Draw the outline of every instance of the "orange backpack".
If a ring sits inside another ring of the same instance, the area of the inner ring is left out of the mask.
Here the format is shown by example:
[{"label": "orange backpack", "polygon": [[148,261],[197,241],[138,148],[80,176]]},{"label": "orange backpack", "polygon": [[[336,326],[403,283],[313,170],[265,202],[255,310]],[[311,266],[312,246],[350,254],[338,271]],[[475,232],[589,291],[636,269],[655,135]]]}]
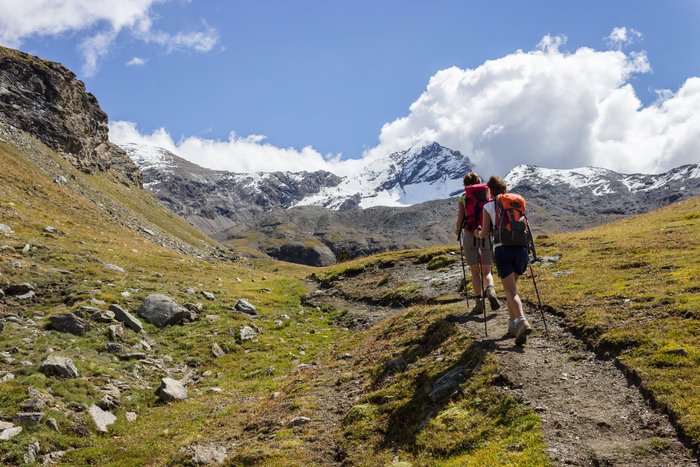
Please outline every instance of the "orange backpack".
[{"label": "orange backpack", "polygon": [[510,193],[506,193],[497,196],[495,200],[495,206],[496,218],[494,223],[495,227],[494,231],[495,243],[499,243],[503,245],[518,246],[529,246],[530,242],[529,231],[529,227],[526,216],[526,203],[524,198],[520,195]]}]

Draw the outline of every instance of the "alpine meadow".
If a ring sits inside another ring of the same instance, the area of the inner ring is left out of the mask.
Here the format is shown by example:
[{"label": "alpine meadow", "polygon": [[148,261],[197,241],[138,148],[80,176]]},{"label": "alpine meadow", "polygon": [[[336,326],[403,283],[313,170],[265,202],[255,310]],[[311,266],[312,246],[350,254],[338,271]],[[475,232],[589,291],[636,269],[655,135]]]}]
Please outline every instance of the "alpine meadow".
[{"label": "alpine meadow", "polygon": [[[700,464],[700,142],[698,78],[687,78],[678,91],[638,97],[649,67],[645,53],[623,50],[647,36],[631,28],[616,28],[605,38],[609,52],[584,47],[565,53],[559,36],[546,36],[535,50],[481,59],[478,67],[445,66],[436,52],[434,64],[418,48],[410,53],[440,68],[406,114],[382,125],[377,145],[352,158],[257,135],[221,137],[205,116],[187,94],[217,93],[213,63],[235,52],[243,68],[248,53],[222,25],[231,7],[249,11],[251,24],[230,23],[243,30],[280,15],[291,20],[301,13],[280,2],[262,2],[271,10],[253,21],[254,5],[191,5],[187,2],[92,2],[68,1],[0,5],[0,110],[0,465],[133,466],[691,466]],[[318,20],[308,32],[301,27],[275,45],[290,55],[273,67],[275,74],[288,73],[285,95],[262,80],[271,59],[262,52],[255,58],[264,92],[249,82],[247,99],[264,108],[263,93],[274,94],[281,109],[312,89],[294,84],[303,61],[297,51],[323,21],[333,21],[339,36],[347,25],[314,1],[307,14]],[[306,118],[318,126],[323,118],[302,106],[276,116],[266,108],[250,112],[250,126],[283,120],[296,132]],[[121,99],[150,122],[168,121],[168,113],[185,114],[195,136],[174,137],[164,129],[128,121]],[[241,113],[227,99],[239,92],[236,71],[220,69],[230,76],[230,96],[218,95],[226,115],[207,100],[213,118],[241,126]],[[174,33],[163,24],[173,11],[206,12],[213,19]],[[139,87],[157,84],[139,104],[119,94],[123,73],[143,73]],[[391,13],[406,22],[404,34],[423,34],[412,20],[428,2],[388,2],[401,11]],[[335,49],[323,58],[340,95],[348,82],[334,77],[335,53],[354,54],[323,28]],[[83,68],[74,72],[60,59],[64,41],[76,41]],[[357,70],[353,80],[378,79],[384,68]],[[199,68],[202,82],[189,91],[181,81]],[[615,89],[593,108],[588,100],[605,95],[607,79]],[[565,61],[588,61],[577,71],[564,70]],[[256,47],[273,39],[262,25]],[[147,78],[159,66],[174,78]],[[331,101],[358,119],[349,101]],[[371,19],[362,19],[369,35],[377,34]],[[575,138],[572,121],[590,133]],[[483,54],[501,53],[497,39]],[[156,87],[169,95],[167,102],[155,99]],[[548,66],[562,79],[546,81]],[[538,113],[549,105],[558,119]]]}]

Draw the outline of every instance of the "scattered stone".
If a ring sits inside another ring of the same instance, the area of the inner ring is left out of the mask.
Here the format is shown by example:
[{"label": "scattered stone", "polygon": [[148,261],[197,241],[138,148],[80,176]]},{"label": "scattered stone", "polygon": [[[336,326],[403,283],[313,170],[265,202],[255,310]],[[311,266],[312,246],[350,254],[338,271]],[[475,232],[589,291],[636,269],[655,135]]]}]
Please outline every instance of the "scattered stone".
[{"label": "scattered stone", "polygon": [[125,271],[122,267],[112,264],[106,264],[102,267],[106,270],[112,271],[114,272],[125,273]]},{"label": "scattered stone", "polygon": [[0,419],[0,431],[2,431],[6,429],[14,427],[14,424],[10,422],[1,421]]},{"label": "scattered stone", "polygon": [[269,366],[264,373],[264,376],[271,376],[275,371],[275,367],[273,366]]},{"label": "scattered stone", "polygon": [[69,378],[74,378],[79,376],[78,370],[74,365],[71,359],[53,355],[49,355],[39,367],[39,371],[47,376],[53,376]]},{"label": "scattered stone", "polygon": [[43,412],[22,412],[14,415],[13,420],[16,424],[25,426],[30,425],[38,425],[43,418],[44,414]]},{"label": "scattered stone", "polygon": [[287,427],[294,427],[303,425],[308,423],[312,420],[311,419],[307,417],[299,416],[301,417],[296,417],[287,423]]},{"label": "scattered stone", "polygon": [[14,255],[17,253],[16,252],[15,248],[9,245],[4,245],[0,246],[0,254]]},{"label": "scattered stone", "polygon": [[279,329],[283,327],[284,325],[283,321],[279,320],[275,320],[274,322],[275,328]]},{"label": "scattered stone", "polygon": [[115,320],[115,314],[112,310],[102,311],[100,310],[90,315],[90,319],[97,322],[105,323],[109,323]]},{"label": "scattered stone", "polygon": [[62,175],[59,176],[55,178],[54,178],[53,182],[59,185],[63,185],[67,183],[68,181],[66,177]]},{"label": "scattered stone", "polygon": [[167,377],[161,379],[161,385],[157,391],[157,394],[161,402],[167,403],[180,400],[184,400],[188,398],[188,394],[186,389],[183,384],[176,380]]},{"label": "scattered stone", "polygon": [[134,412],[126,412],[125,417],[128,422],[134,422],[137,420],[138,416],[139,415]]},{"label": "scattered stone", "polygon": [[108,337],[110,341],[123,341],[124,337],[124,326],[121,324],[112,325],[108,326]]},{"label": "scattered stone", "polygon": [[186,303],[182,306],[189,310],[195,313],[198,313],[203,311],[203,307],[202,303],[198,303],[194,304],[190,303]]},{"label": "scattered stone", "polygon": [[196,294],[196,290],[193,288],[191,287],[189,287],[185,289],[184,292],[188,294]]},{"label": "scattered stone", "polygon": [[353,358],[351,354],[347,353],[343,353],[345,354],[341,354],[338,358],[341,360],[350,360]]},{"label": "scattered stone", "polygon": [[211,443],[206,444],[196,444],[182,449],[183,452],[193,455],[190,460],[193,465],[210,465],[214,464],[219,465],[224,463],[228,453],[226,447]]},{"label": "scattered stone", "polygon": [[147,358],[146,354],[142,352],[130,352],[119,355],[119,359],[123,361],[138,360],[143,360]]},{"label": "scattered stone", "polygon": [[88,322],[73,313],[61,313],[49,317],[49,326],[56,331],[70,333],[79,336],[83,336],[90,328]]},{"label": "scattered stone", "polygon": [[34,287],[30,284],[25,282],[25,283],[12,284],[5,288],[4,291],[5,294],[11,296],[20,296],[28,294],[30,292],[34,291]]},{"label": "scattered stone", "polygon": [[30,464],[36,462],[36,458],[40,451],[40,446],[38,442],[34,442],[29,445],[27,449],[27,453],[25,454],[23,459],[25,464]]},{"label": "scattered stone", "polygon": [[0,383],[2,383],[13,380],[15,379],[15,375],[12,373],[7,373],[1,378],[0,379]]},{"label": "scattered stone", "polygon": [[216,298],[215,294],[211,292],[206,291],[202,291],[202,294],[206,299],[211,300],[215,300]]},{"label": "scattered stone", "polygon": [[108,432],[108,426],[112,424],[116,421],[117,417],[108,411],[106,411],[94,404],[90,406],[88,413],[92,418],[95,424],[97,430],[101,432]]},{"label": "scattered stone", "polygon": [[15,233],[12,228],[7,225],[3,224],[0,224],[0,233],[2,233],[8,235],[12,235]]},{"label": "scattered stone", "polygon": [[59,428],[58,422],[53,418],[50,418],[46,420],[46,425],[52,430],[58,432],[60,431]]},{"label": "scattered stone", "polygon": [[164,274],[159,272],[157,272],[156,271],[155,276],[159,278],[163,278],[164,276]]},{"label": "scattered stone", "polygon": [[6,321],[9,322],[19,325],[23,325],[21,319],[15,316],[10,316],[5,318]]},{"label": "scattered stone", "polygon": [[106,411],[120,407],[120,403],[117,397],[111,394],[106,394],[96,405],[100,408]]},{"label": "scattered stone", "polygon": [[152,294],[147,296],[136,313],[148,322],[160,328],[170,325],[179,324],[190,319],[190,311],[176,303],[174,300],[166,296],[158,294]]},{"label": "scattered stone", "polygon": [[223,391],[221,388],[217,387],[211,387],[206,391],[213,393],[222,393]]},{"label": "scattered stone", "polygon": [[257,337],[257,333],[249,326],[246,325],[241,327],[239,332],[241,341],[251,340]]},{"label": "scattered stone", "polygon": [[106,305],[106,302],[102,300],[98,299],[97,299],[93,297],[89,301],[93,306],[97,307]]},{"label": "scattered stone", "polygon": [[676,349],[671,349],[666,351],[667,354],[683,356],[684,357],[688,355],[688,351],[683,348],[674,348]]},{"label": "scattered stone", "polygon": [[145,340],[141,339],[143,340],[139,340],[139,344],[143,350],[148,351],[152,351],[152,347],[150,343]]},{"label": "scattered stone", "polygon": [[44,228],[44,232],[47,233],[54,234],[58,234],[59,232],[59,231],[56,227],[50,226],[48,226]]},{"label": "scattered stone", "polygon": [[23,428],[18,426],[12,426],[12,427],[5,429],[0,432],[0,440],[5,441],[10,439],[16,436],[20,433],[22,432]]},{"label": "scattered stone", "polygon": [[466,375],[467,369],[463,366],[458,366],[444,374],[436,380],[429,394],[429,398],[434,402],[449,399],[459,390],[459,386],[465,382],[467,378]]},{"label": "scattered stone", "polygon": [[254,306],[245,299],[241,298],[236,303],[234,307],[237,311],[254,316],[257,316],[258,314],[256,307]]},{"label": "scattered stone", "polygon": [[151,236],[155,236],[155,232],[152,231],[152,230],[142,227],[141,226],[141,230],[145,233]]},{"label": "scattered stone", "polygon": [[131,296],[131,293],[128,291],[124,291],[120,293],[121,296],[125,298],[127,298]]},{"label": "scattered stone", "polygon": [[127,311],[122,308],[119,305],[113,304],[108,309],[115,314],[115,319],[123,323],[128,327],[135,331],[135,332],[139,333],[143,330],[143,326],[141,322]]},{"label": "scattered stone", "polygon": [[576,272],[572,269],[566,269],[568,270],[557,271],[552,274],[554,276],[568,275],[573,273]]},{"label": "scattered stone", "polygon": [[271,289],[267,288],[263,288],[259,290],[261,291],[259,292],[269,294],[272,292]]},{"label": "scattered stone", "polygon": [[243,282],[241,278],[240,277],[236,277],[236,282],[241,283]]},{"label": "scattered stone", "polygon": [[22,250],[22,254],[26,256],[27,255],[30,253],[31,248],[30,244],[25,244],[25,245]]},{"label": "scattered stone", "polygon": [[213,343],[211,349],[212,353],[216,358],[220,358],[226,355],[225,354],[225,353],[218,343]]}]

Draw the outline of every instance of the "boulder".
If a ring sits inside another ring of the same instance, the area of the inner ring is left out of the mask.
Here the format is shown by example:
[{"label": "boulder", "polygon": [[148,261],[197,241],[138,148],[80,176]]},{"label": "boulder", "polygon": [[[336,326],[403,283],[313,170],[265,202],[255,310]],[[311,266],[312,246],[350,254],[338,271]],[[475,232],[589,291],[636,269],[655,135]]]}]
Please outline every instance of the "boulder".
[{"label": "boulder", "polygon": [[0,432],[0,441],[5,441],[10,439],[16,436],[20,433],[22,432],[23,428],[18,426],[12,426],[12,427],[5,429]]},{"label": "boulder", "polygon": [[173,300],[166,296],[158,294],[150,294],[144,301],[138,309],[137,313],[148,322],[160,328],[170,325],[178,324],[190,320],[191,312],[178,304]]},{"label": "boulder", "polygon": [[122,267],[112,264],[106,264],[102,267],[106,270],[107,270],[120,273],[125,273],[125,271]]},{"label": "boulder", "polygon": [[115,319],[123,323],[128,327],[132,329],[138,333],[142,331],[143,327],[142,323],[138,319],[122,308],[119,305],[113,304],[109,308],[115,315]]},{"label": "boulder", "polygon": [[112,424],[117,420],[116,416],[109,412],[104,410],[94,404],[90,406],[89,411],[88,411],[95,424],[97,430],[101,432],[108,432],[108,426]]},{"label": "boulder", "polygon": [[108,326],[108,337],[110,341],[123,341],[124,337],[124,328],[122,324],[116,324]]},{"label": "boulder", "polygon": [[211,347],[212,354],[217,358],[220,358],[226,355],[226,354],[222,348],[220,347],[218,343],[213,343]]},{"label": "boulder", "polygon": [[241,327],[239,332],[241,341],[250,340],[254,339],[257,335],[256,331],[251,328],[251,327],[246,325]]},{"label": "boulder", "polygon": [[56,331],[70,333],[79,336],[83,336],[90,328],[88,322],[73,313],[61,313],[49,317],[49,326]]},{"label": "boulder", "polygon": [[53,376],[69,378],[74,378],[79,376],[78,370],[74,365],[71,359],[53,355],[49,355],[39,367],[39,371],[47,376]]},{"label": "boulder", "polygon": [[216,298],[215,294],[211,292],[206,291],[202,291],[202,294],[206,299],[211,300],[215,300]]},{"label": "boulder", "polygon": [[26,412],[24,413],[18,413],[14,415],[13,420],[16,424],[25,426],[32,425],[38,425],[44,417],[44,412]]},{"label": "boulder", "polygon": [[108,323],[112,322],[115,318],[115,314],[112,310],[103,311],[99,310],[90,315],[90,318],[94,321],[104,323]]},{"label": "boulder", "polygon": [[180,400],[184,400],[188,398],[188,393],[183,384],[178,381],[171,378],[166,377],[161,379],[161,384],[156,394],[158,395],[160,401],[166,403],[172,402]]},{"label": "boulder", "polygon": [[4,289],[5,294],[11,296],[20,296],[25,295],[33,291],[34,291],[34,287],[30,284],[25,282],[25,283],[12,284],[8,286]]},{"label": "boulder", "polygon": [[303,425],[308,423],[312,420],[311,419],[307,417],[299,416],[291,420],[287,423],[287,427],[294,427]]},{"label": "boulder", "polygon": [[205,444],[195,444],[181,450],[191,455],[191,463],[195,465],[220,465],[224,463],[228,453],[226,447],[212,443]]},{"label": "boulder", "polygon": [[254,306],[245,299],[241,298],[236,303],[234,307],[237,311],[253,316],[257,316],[258,314],[256,307]]}]

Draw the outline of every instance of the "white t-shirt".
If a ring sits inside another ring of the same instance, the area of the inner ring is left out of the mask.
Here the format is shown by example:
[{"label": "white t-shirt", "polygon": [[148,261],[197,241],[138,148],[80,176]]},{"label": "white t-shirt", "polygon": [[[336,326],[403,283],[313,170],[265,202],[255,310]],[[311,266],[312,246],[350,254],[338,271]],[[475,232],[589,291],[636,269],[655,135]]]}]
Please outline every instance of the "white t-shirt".
[{"label": "white t-shirt", "polygon": [[[496,214],[495,209],[495,201],[491,200],[483,206],[483,211],[486,211],[488,213],[491,220],[491,235],[493,235],[493,231],[495,227]],[[501,246],[501,243],[494,243],[494,248]],[[482,213],[482,215],[482,229],[484,222]]]}]

